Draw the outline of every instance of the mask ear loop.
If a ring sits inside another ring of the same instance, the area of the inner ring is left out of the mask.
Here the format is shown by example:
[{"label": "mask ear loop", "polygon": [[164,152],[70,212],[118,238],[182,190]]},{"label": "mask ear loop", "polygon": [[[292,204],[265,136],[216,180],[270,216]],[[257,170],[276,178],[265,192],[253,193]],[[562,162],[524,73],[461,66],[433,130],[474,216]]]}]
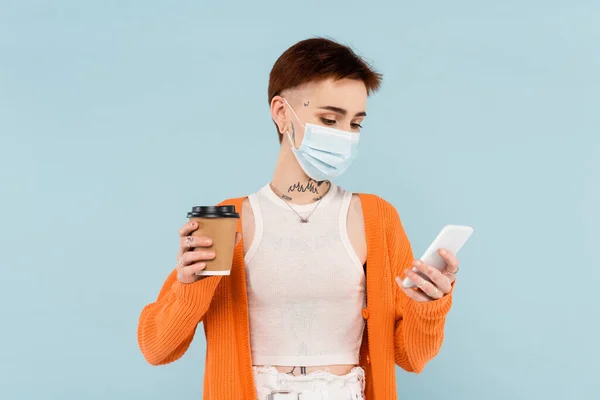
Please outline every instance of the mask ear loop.
[{"label": "mask ear loop", "polygon": [[[305,125],[302,122],[297,115],[294,110],[288,102],[287,99],[283,98],[284,101],[287,105],[290,110],[296,118],[301,125],[302,125],[303,129],[305,129]],[[286,133],[291,145],[293,150],[295,150],[295,145],[292,140],[288,130]]]}]

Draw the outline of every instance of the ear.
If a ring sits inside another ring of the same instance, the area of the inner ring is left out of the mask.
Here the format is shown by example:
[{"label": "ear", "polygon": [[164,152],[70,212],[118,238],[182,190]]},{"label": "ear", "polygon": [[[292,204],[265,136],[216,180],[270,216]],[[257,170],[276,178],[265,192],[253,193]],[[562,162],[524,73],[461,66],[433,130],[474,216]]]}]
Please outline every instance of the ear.
[{"label": "ear", "polygon": [[270,109],[272,118],[275,123],[278,127],[280,134],[283,134],[288,130],[287,121],[286,109],[285,104],[281,96],[274,96],[271,102]]}]

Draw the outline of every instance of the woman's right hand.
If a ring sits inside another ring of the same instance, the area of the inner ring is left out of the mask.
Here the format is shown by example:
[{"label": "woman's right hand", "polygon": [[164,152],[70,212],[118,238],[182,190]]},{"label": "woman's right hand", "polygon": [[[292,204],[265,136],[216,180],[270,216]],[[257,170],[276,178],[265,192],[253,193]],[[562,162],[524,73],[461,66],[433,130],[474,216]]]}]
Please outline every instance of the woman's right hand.
[{"label": "woman's right hand", "polygon": [[[179,229],[180,245],[177,255],[177,277],[180,282],[186,284],[193,283],[207,276],[195,275],[206,267],[206,261],[211,260],[215,258],[215,252],[209,248],[212,244],[212,239],[204,236],[191,236],[191,233],[196,230],[198,226],[196,221],[189,221]],[[235,239],[235,245],[237,245],[243,236],[238,232]]]},{"label": "woman's right hand", "polygon": [[189,221],[179,229],[180,245],[177,255],[177,277],[179,281],[185,284],[193,283],[203,277],[195,274],[207,267],[205,261],[214,259],[215,255],[214,251],[208,249],[212,244],[212,239],[207,237],[195,237],[190,235],[193,231],[197,229],[197,222],[193,221]]}]

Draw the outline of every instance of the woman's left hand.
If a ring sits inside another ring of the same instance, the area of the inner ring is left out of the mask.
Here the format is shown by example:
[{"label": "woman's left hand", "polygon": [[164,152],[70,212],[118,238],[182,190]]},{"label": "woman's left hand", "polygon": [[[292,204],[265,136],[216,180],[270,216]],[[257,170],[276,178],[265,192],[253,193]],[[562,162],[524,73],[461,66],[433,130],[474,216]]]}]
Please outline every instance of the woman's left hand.
[{"label": "woman's left hand", "polygon": [[412,299],[418,302],[426,302],[439,299],[450,293],[452,288],[451,284],[455,281],[459,266],[459,262],[455,255],[446,249],[440,249],[438,252],[442,258],[446,261],[446,267],[442,272],[418,260],[413,260],[413,266],[417,268],[421,273],[428,277],[431,282],[424,279],[418,274],[410,269],[406,269],[406,276],[418,286],[415,288],[403,288],[402,281],[399,277],[396,277],[396,282],[403,291]]}]

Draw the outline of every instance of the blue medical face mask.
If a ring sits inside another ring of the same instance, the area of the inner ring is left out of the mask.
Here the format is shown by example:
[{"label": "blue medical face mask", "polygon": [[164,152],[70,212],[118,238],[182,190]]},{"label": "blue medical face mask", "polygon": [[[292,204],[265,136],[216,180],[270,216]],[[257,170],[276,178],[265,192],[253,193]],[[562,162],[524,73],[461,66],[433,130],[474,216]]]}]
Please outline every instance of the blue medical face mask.
[{"label": "blue medical face mask", "polygon": [[292,151],[302,169],[308,176],[316,181],[328,180],[339,176],[348,169],[358,152],[359,133],[345,131],[308,123],[304,125],[285,98],[284,100],[296,118],[304,128],[304,136],[300,147],[296,149],[288,130],[287,135],[290,142]]}]

